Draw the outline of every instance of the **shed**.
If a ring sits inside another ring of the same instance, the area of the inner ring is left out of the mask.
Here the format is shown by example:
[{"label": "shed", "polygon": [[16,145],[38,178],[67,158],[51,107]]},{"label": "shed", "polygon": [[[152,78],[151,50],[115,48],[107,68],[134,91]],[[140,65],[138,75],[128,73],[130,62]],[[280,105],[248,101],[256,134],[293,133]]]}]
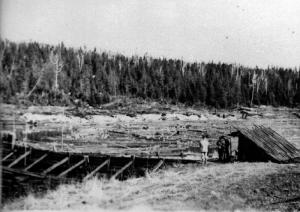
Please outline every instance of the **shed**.
[{"label": "shed", "polygon": [[293,162],[300,162],[300,151],[292,144],[283,137],[276,132],[270,128],[267,128],[263,126],[259,126],[255,125],[253,128],[243,127],[234,127],[238,130],[229,135],[238,137],[238,160],[243,161],[270,161],[282,163]]}]

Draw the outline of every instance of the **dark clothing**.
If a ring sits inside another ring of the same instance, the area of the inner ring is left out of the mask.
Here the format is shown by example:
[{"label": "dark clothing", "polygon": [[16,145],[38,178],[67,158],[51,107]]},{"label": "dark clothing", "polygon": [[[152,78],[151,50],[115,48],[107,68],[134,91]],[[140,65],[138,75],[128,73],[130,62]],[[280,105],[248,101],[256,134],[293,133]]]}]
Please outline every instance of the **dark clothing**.
[{"label": "dark clothing", "polygon": [[218,140],[217,144],[218,150],[219,160],[222,161],[223,161],[224,155],[224,151],[225,143],[224,138],[223,140],[222,138]]},{"label": "dark clothing", "polygon": [[225,161],[229,161],[230,160],[231,144],[230,140],[224,137],[222,137],[218,140],[217,144],[219,157],[219,160],[225,162]]},{"label": "dark clothing", "polygon": [[225,161],[229,161],[230,159],[231,145],[231,143],[229,139],[225,139],[225,155],[224,159]]}]

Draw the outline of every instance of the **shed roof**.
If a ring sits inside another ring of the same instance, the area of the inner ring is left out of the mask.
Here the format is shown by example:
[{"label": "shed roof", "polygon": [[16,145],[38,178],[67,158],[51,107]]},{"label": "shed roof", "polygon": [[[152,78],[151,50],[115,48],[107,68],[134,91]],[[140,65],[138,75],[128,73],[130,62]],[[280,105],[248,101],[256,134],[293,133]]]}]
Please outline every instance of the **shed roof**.
[{"label": "shed roof", "polygon": [[276,132],[270,128],[267,128],[263,126],[259,126],[255,125],[252,129],[250,129],[246,127],[236,127],[239,133],[240,133],[253,142],[260,148],[264,150],[266,154],[268,154],[274,161],[281,162],[293,162],[300,161],[300,151],[292,144],[283,137]]}]

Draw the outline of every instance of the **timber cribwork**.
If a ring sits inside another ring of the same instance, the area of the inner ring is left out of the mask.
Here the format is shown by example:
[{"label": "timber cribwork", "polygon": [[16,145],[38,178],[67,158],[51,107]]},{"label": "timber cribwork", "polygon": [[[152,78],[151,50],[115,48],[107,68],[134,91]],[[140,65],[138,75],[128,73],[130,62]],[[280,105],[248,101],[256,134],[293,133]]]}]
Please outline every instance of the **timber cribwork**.
[{"label": "timber cribwork", "polygon": [[28,189],[42,191],[43,187],[50,188],[57,185],[62,182],[84,181],[94,176],[96,176],[107,179],[115,179],[124,180],[131,176],[144,176],[146,172],[154,172],[161,168],[163,164],[182,163],[194,163],[200,161],[181,158],[162,158],[158,156],[139,157],[131,155],[124,155],[116,156],[93,153],[88,154],[84,153],[57,152],[16,145],[12,147],[11,143],[2,142],[2,168],[3,174],[2,187],[3,189],[2,196],[4,200],[11,197],[15,197],[26,193]]}]

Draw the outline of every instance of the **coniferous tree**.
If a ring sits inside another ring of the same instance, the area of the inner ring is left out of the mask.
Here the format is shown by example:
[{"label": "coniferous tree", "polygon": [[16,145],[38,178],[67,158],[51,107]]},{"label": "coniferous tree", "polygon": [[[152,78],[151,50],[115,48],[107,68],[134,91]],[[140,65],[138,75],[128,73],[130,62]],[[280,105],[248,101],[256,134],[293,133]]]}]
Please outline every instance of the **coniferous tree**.
[{"label": "coniferous tree", "polygon": [[300,104],[300,81],[299,68],[289,69],[270,67],[266,69],[245,67],[233,64],[211,63],[187,63],[181,60],[154,58],[147,56],[140,57],[136,56],[128,57],[119,54],[113,55],[106,52],[98,53],[96,49],[90,51],[81,49],[66,48],[62,42],[59,46],[51,46],[34,42],[30,43],[17,43],[1,40],[0,58],[2,62],[0,69],[0,89],[1,101],[13,103],[13,99],[22,97],[39,104],[59,104],[69,98],[74,102],[78,100],[93,105],[97,105],[109,101],[109,96],[124,95],[131,97],[149,98],[156,100],[165,100],[175,103],[181,102],[188,104],[200,103],[209,106],[225,108],[240,105],[263,104],[293,106]]}]

